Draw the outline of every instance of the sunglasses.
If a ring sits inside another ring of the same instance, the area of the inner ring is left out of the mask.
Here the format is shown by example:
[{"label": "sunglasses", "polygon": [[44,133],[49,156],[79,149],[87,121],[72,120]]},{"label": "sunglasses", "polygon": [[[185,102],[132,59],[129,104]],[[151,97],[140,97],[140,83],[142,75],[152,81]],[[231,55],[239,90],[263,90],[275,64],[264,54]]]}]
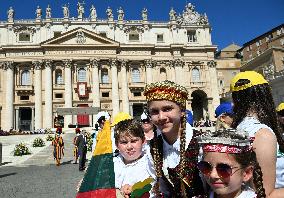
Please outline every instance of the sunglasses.
[{"label": "sunglasses", "polygon": [[145,119],[141,121],[144,125],[145,124],[150,123],[150,121],[146,119]]},{"label": "sunglasses", "polygon": [[[237,171],[243,168],[233,167],[227,164],[223,163],[220,163],[215,166],[218,176],[224,179],[225,178],[227,178],[231,176]],[[198,162],[197,166],[199,170],[202,174],[206,176],[210,176],[211,173],[214,167],[213,165],[208,162],[204,161],[199,161],[201,162]],[[233,172],[233,169],[235,169],[238,168],[237,170]]]}]

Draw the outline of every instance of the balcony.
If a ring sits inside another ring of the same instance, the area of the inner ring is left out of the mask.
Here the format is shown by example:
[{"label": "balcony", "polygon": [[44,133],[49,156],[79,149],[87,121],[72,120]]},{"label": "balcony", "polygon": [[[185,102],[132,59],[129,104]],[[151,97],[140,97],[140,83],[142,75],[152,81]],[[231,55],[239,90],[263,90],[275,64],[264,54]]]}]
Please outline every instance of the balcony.
[{"label": "balcony", "polygon": [[64,90],[65,88],[65,84],[53,84],[53,89],[56,90]]},{"label": "balcony", "polygon": [[206,82],[202,81],[198,81],[200,82],[190,82],[190,86],[193,88],[198,88],[205,87],[206,86]]},{"label": "balcony", "polygon": [[16,91],[18,95],[25,94],[33,94],[34,92],[34,87],[31,85],[16,85],[15,90]]},{"label": "balcony", "polygon": [[99,85],[101,89],[111,89],[112,87],[111,88],[111,83],[100,83]]},{"label": "balcony", "polygon": [[145,83],[143,82],[130,82],[129,81],[128,86],[131,91],[143,91],[145,86]]}]

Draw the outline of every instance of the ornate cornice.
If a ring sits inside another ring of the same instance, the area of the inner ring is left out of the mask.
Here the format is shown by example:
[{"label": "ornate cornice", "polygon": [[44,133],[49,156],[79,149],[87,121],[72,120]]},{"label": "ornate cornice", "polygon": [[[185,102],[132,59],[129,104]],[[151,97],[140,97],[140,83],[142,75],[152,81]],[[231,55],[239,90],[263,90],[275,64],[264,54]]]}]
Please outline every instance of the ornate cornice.
[{"label": "ornate cornice", "polygon": [[24,26],[20,25],[18,26],[14,26],[13,29],[16,34],[20,33],[21,32],[28,32],[34,34],[36,31],[36,27],[30,26]]}]

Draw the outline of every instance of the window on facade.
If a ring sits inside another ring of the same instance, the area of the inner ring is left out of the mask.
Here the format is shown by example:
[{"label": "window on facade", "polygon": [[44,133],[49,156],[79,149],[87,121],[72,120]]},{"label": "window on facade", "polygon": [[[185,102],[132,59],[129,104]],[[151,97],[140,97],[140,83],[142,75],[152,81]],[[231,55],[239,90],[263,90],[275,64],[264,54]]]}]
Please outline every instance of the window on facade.
[{"label": "window on facade", "polygon": [[139,41],[139,34],[137,33],[130,33],[129,36],[129,41]]},{"label": "window on facade", "polygon": [[24,70],[21,75],[21,85],[30,85],[31,83],[30,78],[31,80],[30,76],[30,72],[28,70]]},{"label": "window on facade", "polygon": [[56,93],[55,96],[55,98],[59,98],[57,99],[63,98],[63,94],[61,93]]},{"label": "window on facade", "polygon": [[133,68],[132,71],[132,82],[135,83],[140,82],[140,72],[138,68]]},{"label": "window on facade", "polygon": [[142,96],[141,92],[133,92],[134,97],[137,97]]},{"label": "window on facade", "polygon": [[197,42],[196,31],[194,30],[188,30],[187,33],[188,42]]},{"label": "window on facade", "polygon": [[192,71],[192,82],[200,82],[200,73],[199,69],[195,68],[193,68]]},{"label": "window on facade", "polygon": [[157,34],[157,42],[164,42],[163,35],[164,34]]},{"label": "window on facade", "polygon": [[30,33],[20,33],[19,36],[19,41],[24,42],[30,42],[31,41],[31,37]]},{"label": "window on facade", "polygon": [[62,75],[62,70],[58,69],[55,71],[55,84],[60,85],[60,84],[64,84],[63,78]]},{"label": "window on facade", "polygon": [[29,100],[29,96],[23,95],[21,97],[20,95],[20,100]]},{"label": "window on facade", "polygon": [[99,35],[106,38],[107,36],[106,32],[100,32]]},{"label": "window on facade", "polygon": [[259,48],[259,44],[260,45],[258,41],[256,43],[257,48],[258,46]]},{"label": "window on facade", "polygon": [[163,81],[167,79],[166,69],[165,68],[161,68],[160,71],[160,77],[161,79],[159,80]]},{"label": "window on facade", "polygon": [[109,81],[108,70],[106,69],[102,69],[101,74],[101,82],[104,83],[109,83]]},{"label": "window on facade", "polygon": [[107,97],[108,99],[109,95],[109,92],[102,92],[102,97]]},{"label": "window on facade", "polygon": [[61,36],[61,32],[59,31],[54,31],[54,38],[56,38],[60,36]]},{"label": "window on facade", "polygon": [[87,81],[86,72],[85,68],[80,68],[78,71],[78,82],[86,82]]}]

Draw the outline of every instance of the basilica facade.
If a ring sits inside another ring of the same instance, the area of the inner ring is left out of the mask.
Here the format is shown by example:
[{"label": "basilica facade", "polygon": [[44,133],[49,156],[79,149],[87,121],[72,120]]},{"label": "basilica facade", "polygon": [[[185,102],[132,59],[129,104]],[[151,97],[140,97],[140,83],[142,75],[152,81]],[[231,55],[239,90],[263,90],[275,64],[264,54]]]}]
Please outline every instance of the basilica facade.
[{"label": "basilica facade", "polygon": [[62,6],[62,18],[53,18],[50,6],[45,9],[43,14],[41,8],[37,6],[35,20],[14,20],[15,12],[11,6],[7,13],[7,20],[0,22],[0,101],[1,128],[5,130],[13,129],[30,130],[54,127],[54,117],[61,117],[65,128],[70,124],[93,125],[94,115],[59,115],[57,109],[64,107],[68,108],[79,107],[97,107],[114,115],[120,111],[128,112],[134,116],[139,116],[142,112],[145,101],[143,91],[145,84],[168,79],[186,87],[190,97],[187,103],[187,108],[193,111],[195,119],[208,118],[213,120],[215,107],[219,104],[219,94],[214,53],[217,47],[211,43],[211,29],[206,14],[199,14],[191,3],[187,4],[182,13],[177,14],[174,9],[169,10],[169,20],[164,22],[149,21],[147,9],[143,9],[141,13],[141,20],[125,20],[124,10],[120,7],[115,18],[110,7],[106,10],[105,19],[98,19],[95,6],[91,6],[89,18],[85,16],[84,6],[78,3],[78,14],[75,18],[70,16],[68,6]]}]

